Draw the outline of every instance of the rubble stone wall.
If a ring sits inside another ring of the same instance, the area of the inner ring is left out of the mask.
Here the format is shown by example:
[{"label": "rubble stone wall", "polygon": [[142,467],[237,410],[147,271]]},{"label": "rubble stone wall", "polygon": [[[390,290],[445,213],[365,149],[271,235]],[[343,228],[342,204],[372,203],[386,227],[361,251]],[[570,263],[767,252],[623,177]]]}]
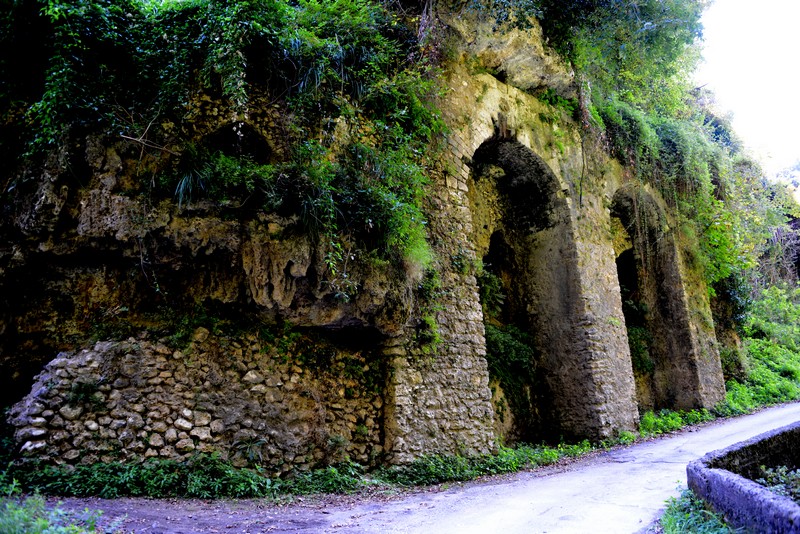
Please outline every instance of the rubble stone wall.
[{"label": "rubble stone wall", "polygon": [[220,339],[202,328],[195,331],[194,340],[181,350],[170,349],[163,343],[133,338],[118,343],[102,342],[78,352],[61,354],[47,365],[23,402],[16,404],[9,419],[17,428],[15,436],[23,453],[58,463],[80,463],[140,461],[152,457],[181,460],[198,453],[216,453],[238,465],[259,464],[277,475],[293,469],[307,469],[349,458],[368,465],[383,460],[383,392],[385,365],[364,353],[331,352],[323,368],[315,369],[297,360],[303,355],[280,351],[255,335]]}]

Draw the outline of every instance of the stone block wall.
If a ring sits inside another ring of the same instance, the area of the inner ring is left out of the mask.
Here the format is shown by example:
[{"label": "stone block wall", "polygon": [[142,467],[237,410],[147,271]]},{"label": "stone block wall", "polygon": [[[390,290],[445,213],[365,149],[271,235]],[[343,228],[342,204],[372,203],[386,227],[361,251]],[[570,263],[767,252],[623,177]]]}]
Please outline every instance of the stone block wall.
[{"label": "stone block wall", "polygon": [[474,250],[468,239],[471,228],[471,218],[466,195],[469,172],[461,158],[458,137],[448,138],[450,146],[444,165],[446,172],[436,175],[428,200],[429,234],[438,258],[441,282],[433,312],[440,340],[433,352],[429,353],[409,348],[387,346],[386,355],[392,358],[392,377],[389,384],[387,402],[391,416],[387,418],[387,434],[393,461],[402,463],[424,454],[438,453],[455,454],[484,454],[495,450],[494,419],[485,350],[483,319],[473,267],[475,262]]}]

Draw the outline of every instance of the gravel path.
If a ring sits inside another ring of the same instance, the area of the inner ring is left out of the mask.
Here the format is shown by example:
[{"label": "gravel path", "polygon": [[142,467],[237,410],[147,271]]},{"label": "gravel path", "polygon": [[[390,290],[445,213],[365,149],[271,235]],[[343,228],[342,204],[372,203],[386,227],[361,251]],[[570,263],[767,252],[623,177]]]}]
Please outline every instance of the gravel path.
[{"label": "gravel path", "polygon": [[656,440],[589,456],[568,465],[470,483],[416,491],[397,496],[375,495],[309,499],[281,506],[256,500],[226,501],[119,499],[111,501],[95,499],[65,499],[64,506],[71,509],[102,509],[107,520],[125,515],[122,525],[125,532],[170,534],[220,532],[236,533],[289,532],[314,533],[587,533],[632,533],[645,531],[658,519],[668,498],[679,494],[679,488],[686,485],[685,464],[711,451],[728,446],[767,431],[800,420],[800,402],[769,409],[750,415],[715,423]]}]

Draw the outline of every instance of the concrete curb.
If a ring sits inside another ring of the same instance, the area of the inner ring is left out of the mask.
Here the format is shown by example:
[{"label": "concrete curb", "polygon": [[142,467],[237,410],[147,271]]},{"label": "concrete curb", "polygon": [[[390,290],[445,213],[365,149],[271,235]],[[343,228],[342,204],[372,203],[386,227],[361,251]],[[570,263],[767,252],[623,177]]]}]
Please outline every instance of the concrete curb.
[{"label": "concrete curb", "polygon": [[792,467],[800,467],[800,421],[760,435],[727,448],[709,453],[700,459],[687,465],[688,487],[735,527],[759,533],[800,533],[800,506],[790,498],[777,495],[750,479],[758,476],[760,465],[786,465]]}]

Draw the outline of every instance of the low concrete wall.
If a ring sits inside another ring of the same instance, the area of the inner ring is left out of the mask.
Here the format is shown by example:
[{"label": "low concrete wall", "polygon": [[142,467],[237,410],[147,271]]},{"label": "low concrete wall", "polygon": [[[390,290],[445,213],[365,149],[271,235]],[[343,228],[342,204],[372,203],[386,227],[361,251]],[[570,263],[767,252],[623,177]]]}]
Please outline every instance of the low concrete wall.
[{"label": "low concrete wall", "polygon": [[800,466],[800,421],[793,424],[764,434],[722,450],[712,452],[687,466],[688,487],[719,513],[734,527],[761,533],[800,533],[800,506],[790,498],[777,495],[750,479],[758,477],[760,465],[773,466],[786,465],[792,467]]}]

